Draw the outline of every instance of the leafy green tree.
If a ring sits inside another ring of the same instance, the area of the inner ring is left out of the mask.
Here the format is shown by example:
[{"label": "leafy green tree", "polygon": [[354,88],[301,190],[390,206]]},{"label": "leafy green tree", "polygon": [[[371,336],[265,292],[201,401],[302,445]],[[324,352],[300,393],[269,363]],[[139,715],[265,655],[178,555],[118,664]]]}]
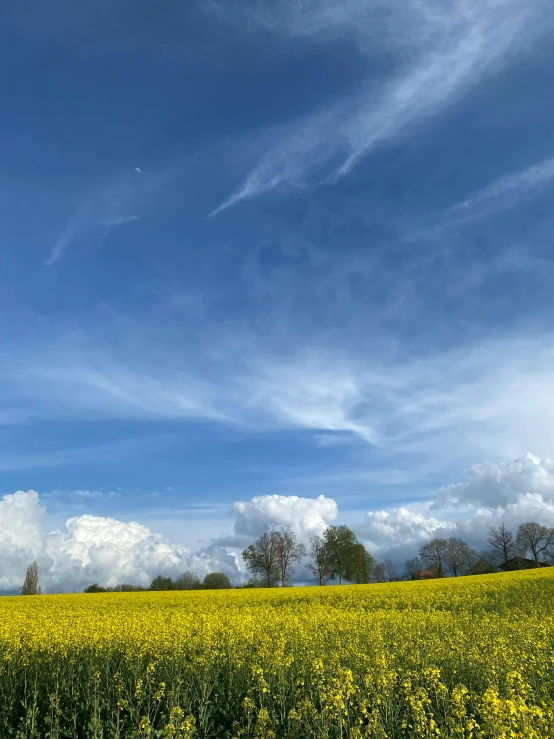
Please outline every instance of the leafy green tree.
[{"label": "leafy green tree", "polygon": [[266,581],[255,578],[250,578],[247,582],[242,585],[242,587],[248,589],[259,588],[263,588],[267,587]]},{"label": "leafy green tree", "polygon": [[155,591],[167,591],[174,590],[174,584],[171,578],[158,575],[152,582],[150,586],[150,590]]},{"label": "leafy green tree", "polygon": [[39,571],[38,564],[35,560],[28,566],[25,579],[21,593],[23,595],[36,595],[40,594],[39,581]]},{"label": "leafy green tree", "polygon": [[355,570],[356,546],[359,543],[353,531],[346,525],[330,526],[325,529],[323,536],[326,548],[328,553],[332,576],[338,578],[341,585],[344,579],[348,579],[348,574]]},{"label": "leafy green tree", "polygon": [[275,531],[263,533],[252,545],[243,551],[242,556],[248,571],[254,579],[262,578],[268,588],[275,586],[279,578],[280,574],[278,555],[279,537],[279,532]]},{"label": "leafy green tree", "polygon": [[376,562],[374,566],[372,574],[372,581],[376,583],[385,583],[385,568],[384,563],[380,562]]},{"label": "leafy green tree", "polygon": [[481,574],[490,574],[498,572],[498,568],[491,558],[489,552],[486,551],[479,554],[474,564],[470,574],[480,575]]},{"label": "leafy green tree", "polygon": [[88,586],[84,588],[84,593],[103,593],[108,592],[107,588],[101,586],[95,583]]},{"label": "leafy green tree", "polygon": [[310,551],[311,561],[306,567],[318,578],[320,586],[325,584],[325,580],[333,576],[333,569],[330,556],[323,536],[317,535],[310,539]]},{"label": "leafy green tree", "polygon": [[232,586],[228,576],[224,573],[220,572],[213,572],[206,575],[204,579],[203,584],[206,589],[230,589]]},{"label": "leafy green tree", "polygon": [[358,584],[370,583],[372,573],[375,563],[373,556],[366,550],[362,543],[358,542],[353,545],[352,557],[347,570],[345,579],[351,582]]}]

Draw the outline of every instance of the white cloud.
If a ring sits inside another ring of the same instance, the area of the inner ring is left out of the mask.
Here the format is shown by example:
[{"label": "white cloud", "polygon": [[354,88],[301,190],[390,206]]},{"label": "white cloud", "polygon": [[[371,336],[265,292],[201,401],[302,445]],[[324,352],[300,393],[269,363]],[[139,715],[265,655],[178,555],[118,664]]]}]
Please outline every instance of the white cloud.
[{"label": "white cloud", "polygon": [[[128,364],[106,353],[83,348],[84,355],[79,356],[73,347],[61,347],[58,356],[50,356],[50,364],[20,366],[19,381],[28,381],[31,394],[39,401],[48,387],[51,393],[50,400],[62,404],[69,410],[74,409],[96,417],[115,413],[120,417],[132,417],[157,416],[179,418],[194,417],[211,418],[215,420],[230,420],[215,406],[224,404],[217,388],[194,373],[176,367],[162,371],[158,365],[155,369],[143,360],[133,358]],[[62,358],[67,351],[72,357],[69,366]]]},{"label": "white cloud", "polygon": [[554,183],[554,158],[548,158],[540,162],[521,170],[505,175],[493,182],[483,189],[470,195],[469,197],[447,209],[438,223],[434,226],[428,229],[419,230],[410,235],[410,239],[439,234],[443,231],[452,227],[463,225],[516,206],[523,200],[536,194]]},{"label": "white cloud", "polygon": [[503,176],[479,192],[472,194],[468,198],[449,209],[446,215],[464,217],[473,218],[496,211],[509,205],[515,199],[519,199],[530,193],[551,183],[554,179],[554,158],[549,158],[525,169]]},{"label": "white cloud", "polygon": [[[427,498],[401,506],[369,511],[359,523],[348,514],[349,523],[374,556],[379,559],[390,557],[399,567],[407,557],[415,556],[423,544],[434,537],[459,536],[479,551],[485,548],[488,528],[504,522],[515,532],[520,524],[531,519],[549,525],[554,525],[554,465],[529,453],[525,458],[517,459],[509,463],[486,463],[474,465],[469,472],[469,481],[443,487]],[[328,524],[341,523],[343,519],[334,500],[320,496],[316,498],[300,498],[296,496],[269,495],[254,497],[251,501],[234,503],[233,512],[235,519],[235,536],[223,540],[228,545],[244,546],[268,529],[290,526],[306,544],[313,534],[322,532]],[[299,573],[302,578],[311,578],[303,568]]]},{"label": "white cloud", "polygon": [[96,234],[103,241],[111,231],[121,226],[140,219],[147,208],[151,206],[151,201],[166,181],[168,174],[162,173],[147,177],[142,176],[138,178],[136,173],[118,177],[107,183],[93,189],[77,206],[67,222],[63,231],[52,248],[45,262],[46,266],[53,266],[75,242],[84,235]]},{"label": "white cloud", "polygon": [[[434,537],[459,536],[479,551],[485,548],[488,529],[503,523],[515,533],[520,524],[527,521],[535,521],[548,526],[554,526],[554,466],[550,460],[543,460],[530,453],[524,457],[505,463],[486,462],[474,465],[468,471],[468,481],[442,487],[431,497],[425,501],[403,507],[369,512],[363,525],[358,528],[359,534],[379,557],[390,556],[398,562],[415,554],[424,542]],[[440,518],[434,518],[433,511],[440,511]]]},{"label": "white cloud", "polygon": [[468,469],[468,481],[443,487],[436,493],[436,500],[433,507],[437,509],[455,506],[471,505],[489,509],[506,508],[510,506],[519,506],[524,496],[531,496],[524,499],[530,502],[534,500],[550,500],[554,503],[554,466],[550,460],[542,460],[530,454],[525,457],[506,463],[486,462],[474,465]]},{"label": "white cloud", "polygon": [[[230,0],[226,2],[214,3],[205,7],[217,12],[220,17],[241,27],[245,32],[265,30],[273,34],[281,35],[286,38],[299,38],[306,39],[319,43],[346,33],[358,35],[362,50],[367,44],[367,26],[370,21],[375,22],[379,15],[386,21],[386,4],[377,2],[370,4],[361,0],[345,0],[340,3],[330,0],[284,0],[279,3],[268,3],[262,0],[246,4]],[[413,10],[413,6],[409,6],[408,11]]]},{"label": "white cloud", "polygon": [[254,360],[251,367],[246,368],[248,378],[246,384],[250,393],[249,403],[250,409],[271,416],[281,425],[335,431],[349,431],[372,443],[376,443],[376,435],[369,419],[365,417],[361,408],[365,399],[364,378],[352,367],[336,358],[327,357],[327,352],[320,351],[299,356],[290,362],[277,358]]},{"label": "white cloud", "polygon": [[72,493],[75,497],[86,498],[94,498],[103,497],[103,493],[100,491],[93,491],[86,489],[81,490],[76,490]]},{"label": "white cloud", "polygon": [[358,2],[332,3],[327,0],[317,2],[283,3],[283,9],[273,14],[264,3],[257,5],[258,12],[250,13],[250,24],[280,33],[286,32],[294,38],[326,39],[330,37],[348,38],[354,41],[367,60],[367,76],[375,67],[374,50],[388,51],[387,64],[394,70],[379,90],[370,82],[363,82],[356,92],[297,123],[292,132],[273,145],[240,186],[214,213],[279,186],[303,184],[315,172],[327,171],[331,177],[340,178],[351,170],[378,145],[397,137],[410,126],[441,112],[489,74],[512,61],[537,33],[544,33],[552,26],[547,2],[523,3],[518,0],[452,0],[448,4],[416,0],[396,6],[385,3],[362,4]]},{"label": "white cloud", "polygon": [[359,354],[323,351],[300,355],[254,361],[246,376],[249,393],[246,419],[264,419],[273,425],[333,431],[350,431],[373,446],[381,461],[402,459],[416,477],[418,465],[428,474],[431,461],[436,471],[450,467],[453,473],[476,458],[511,459],[523,448],[533,448],[546,457],[549,450],[549,430],[554,422],[554,352],[550,335],[509,338],[470,345],[428,357],[388,362]]},{"label": "white cloud", "polygon": [[416,547],[434,536],[447,534],[456,528],[455,523],[419,513],[411,510],[405,506],[397,508],[369,512],[364,523],[359,529],[359,533],[367,542],[369,547],[378,551],[401,545],[402,546]]},{"label": "white cloud", "polygon": [[[19,491],[0,499],[0,590],[14,590],[21,587],[27,565],[35,558],[39,563],[42,587],[49,591],[79,589],[93,582],[112,585],[126,581],[146,585],[158,574],[176,576],[185,569],[196,571],[201,578],[210,571],[225,571],[234,582],[243,578],[244,568],[237,551],[269,528],[290,527],[304,543],[333,523],[342,523],[336,501],[321,495],[316,498],[280,495],[257,496],[248,501],[238,501],[233,505],[234,535],[213,539],[211,544],[195,551],[170,541],[143,524],[87,514],[69,519],[60,530],[47,531],[48,518],[37,493],[32,491]],[[422,544],[435,536],[459,536],[479,550],[485,547],[488,528],[503,522],[515,532],[520,523],[531,520],[554,526],[554,464],[530,454],[508,463],[483,462],[470,468],[467,481],[442,487],[427,499],[402,506],[369,511],[358,523],[349,516],[349,522],[373,554],[380,559],[390,557],[399,565],[408,557],[415,555]],[[302,579],[310,578],[302,567],[297,575]]]},{"label": "white cloud", "polygon": [[196,571],[201,578],[210,571],[223,570],[234,580],[239,576],[239,566],[236,556],[217,546],[212,546],[193,552],[183,546],[172,544],[164,537],[151,531],[148,527],[135,522],[123,522],[112,518],[88,515],[70,518],[62,530],[49,532],[45,530],[46,514],[35,491],[19,491],[0,500],[0,557],[2,564],[0,575],[0,590],[13,590],[21,587],[28,564],[34,559],[38,560],[42,586],[47,590],[63,590],[80,589],[94,581],[107,586],[127,581],[147,586],[157,574],[175,576],[187,568]]},{"label": "white cloud", "polygon": [[[176,350],[177,341],[170,342],[171,350],[164,351],[149,333],[135,335],[133,327],[127,332],[137,346],[151,345],[151,352],[139,355],[122,341],[99,350],[91,338],[90,343],[70,336],[54,345],[35,345],[27,352],[10,351],[9,362],[4,362],[1,374],[12,407],[20,397],[22,405],[32,399],[38,417],[91,419],[104,418],[201,418],[242,427],[252,433],[273,429],[301,429],[355,437],[372,445],[381,465],[394,458],[395,469],[408,468],[413,477],[450,468],[452,474],[477,459],[512,459],[523,449],[534,449],[542,456],[549,455],[549,431],[554,423],[554,351],[549,333],[478,342],[426,357],[388,359],[372,344],[370,355],[363,346],[341,350],[317,345],[317,336],[309,347],[296,350],[295,339],[279,352],[265,352],[258,342],[238,341],[240,352],[218,341],[218,351],[210,354],[211,340],[193,353]],[[67,463],[65,457],[52,454],[33,459],[23,456],[0,458],[0,466],[8,469]],[[86,458],[103,450],[87,451]]]},{"label": "white cloud", "polygon": [[342,446],[349,443],[352,438],[350,434],[339,434],[327,433],[325,434],[315,434],[313,438],[316,446],[326,448],[336,446]]},{"label": "white cloud", "polygon": [[17,587],[21,587],[27,566],[36,558],[41,557],[43,544],[42,525],[46,510],[39,504],[39,496],[37,492],[31,490],[27,492],[19,491],[13,494],[4,496],[0,501],[0,590],[8,590]]},{"label": "white cloud", "polygon": [[336,519],[339,510],[335,501],[322,495],[315,498],[307,498],[274,494],[254,497],[250,502],[235,502],[232,513],[235,517],[234,531],[237,536],[257,537],[269,528],[290,527],[299,537],[304,538],[321,533],[330,522]]}]

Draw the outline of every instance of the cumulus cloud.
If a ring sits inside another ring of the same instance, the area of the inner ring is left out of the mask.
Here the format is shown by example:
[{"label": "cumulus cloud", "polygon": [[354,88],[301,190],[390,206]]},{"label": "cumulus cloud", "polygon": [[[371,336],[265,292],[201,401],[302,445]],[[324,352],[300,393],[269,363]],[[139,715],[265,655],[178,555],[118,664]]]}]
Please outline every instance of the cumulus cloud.
[{"label": "cumulus cloud", "polygon": [[[476,549],[484,548],[489,527],[503,523],[515,532],[520,524],[527,521],[535,521],[548,526],[554,526],[554,466],[550,459],[543,460],[532,454],[509,462],[485,462],[474,465],[467,471],[468,481],[444,486],[426,501],[410,506],[375,511],[368,513],[364,524],[358,528],[359,534],[374,551],[383,556],[390,556],[399,561],[416,553],[420,545],[434,537],[460,536]],[[440,511],[440,518],[433,515],[434,511]]]},{"label": "cumulus cloud", "polygon": [[238,502],[234,504],[232,513],[235,517],[234,533],[239,536],[256,537],[270,528],[288,527],[301,537],[306,538],[322,532],[329,522],[335,520],[338,514],[338,506],[334,500],[321,495],[316,498],[307,498],[274,494],[274,495],[257,496],[248,502]]},{"label": "cumulus cloud", "polygon": [[31,490],[27,492],[19,491],[13,494],[4,496],[0,501],[0,590],[9,590],[21,586],[27,565],[34,559],[41,557],[43,544],[42,523],[45,516],[45,509],[39,504],[39,494],[35,491]]},{"label": "cumulus cloud", "polygon": [[[16,590],[21,587],[27,565],[34,559],[38,560],[43,588],[48,591],[79,589],[95,581],[110,586],[126,581],[146,585],[159,573],[175,576],[185,570],[195,571],[202,577],[210,571],[224,571],[236,582],[246,574],[237,551],[268,529],[290,527],[304,543],[334,522],[341,523],[337,501],[321,495],[316,498],[280,495],[264,495],[235,503],[230,514],[234,517],[234,535],[214,539],[210,545],[195,551],[170,541],[142,524],[87,514],[69,519],[60,530],[48,531],[46,511],[37,492],[30,490],[4,496],[0,501],[0,591]],[[391,557],[397,564],[417,553],[420,546],[433,537],[459,536],[478,550],[485,546],[488,528],[503,522],[514,531],[523,522],[531,520],[554,526],[554,463],[529,454],[510,462],[485,462],[474,465],[467,471],[467,481],[444,486],[424,500],[402,506],[369,511],[359,523],[352,522],[353,529],[377,558]],[[299,580],[310,580],[309,574],[301,567],[298,572]]]},{"label": "cumulus cloud", "polygon": [[380,550],[384,548],[398,546],[416,546],[438,534],[442,535],[455,529],[455,523],[412,511],[403,506],[398,508],[369,512],[363,525],[360,529],[360,534],[368,541],[368,545]]},{"label": "cumulus cloud", "polygon": [[47,534],[44,551],[52,563],[49,571],[54,581],[77,582],[96,580],[104,584],[111,585],[130,580],[146,586],[157,573],[172,574],[183,568],[188,552],[184,547],[171,545],[162,536],[152,533],[147,527],[134,522],[126,523],[110,518],[88,515],[68,519],[64,531]]},{"label": "cumulus cloud", "polygon": [[433,508],[438,509],[453,506],[471,505],[490,509],[505,508],[519,504],[524,496],[535,496],[554,501],[554,465],[550,459],[543,460],[531,454],[507,463],[485,462],[471,466],[467,473],[469,479],[465,482],[444,486],[437,493]]},{"label": "cumulus cloud", "polygon": [[236,502],[231,512],[235,519],[234,534],[225,541],[223,536],[207,546],[195,551],[169,541],[143,524],[88,514],[70,518],[60,530],[48,531],[46,509],[41,504],[38,492],[32,491],[19,491],[0,500],[0,591],[18,590],[22,584],[26,568],[33,559],[38,560],[41,576],[41,585],[45,591],[80,590],[93,581],[109,586],[124,582],[147,586],[157,574],[176,576],[185,570],[196,571],[201,578],[210,571],[224,571],[234,582],[241,581],[244,569],[237,551],[230,551],[224,546],[237,547],[246,544],[269,528],[291,527],[303,541],[324,529],[339,514],[335,500],[321,496],[312,499],[295,496],[272,495],[258,496],[247,502]]},{"label": "cumulus cloud", "polygon": [[183,546],[170,543],[165,537],[136,522],[124,522],[108,517],[85,515],[69,519],[62,530],[48,532],[44,528],[46,513],[35,491],[19,491],[12,495],[6,495],[0,502],[0,590],[13,590],[21,587],[27,565],[34,559],[38,560],[43,588],[47,590],[62,590],[79,589],[93,582],[109,585],[126,582],[147,586],[158,573],[175,576],[187,569],[195,571],[202,577],[210,571],[224,571],[234,580],[239,574],[239,563],[236,556],[217,546],[212,546],[193,552]]}]

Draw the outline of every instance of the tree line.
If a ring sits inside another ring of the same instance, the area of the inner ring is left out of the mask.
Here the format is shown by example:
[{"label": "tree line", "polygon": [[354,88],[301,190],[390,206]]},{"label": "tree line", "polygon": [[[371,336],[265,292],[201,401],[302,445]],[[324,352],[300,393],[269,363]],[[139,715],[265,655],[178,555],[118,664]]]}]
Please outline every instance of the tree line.
[{"label": "tree line", "polygon": [[[368,583],[377,575],[385,579],[385,563],[376,563],[372,556],[348,526],[327,526],[322,535],[316,535],[310,539],[309,561],[307,567],[321,585],[330,580],[338,579],[339,582]],[[276,530],[265,532],[243,551],[242,556],[253,586],[273,587],[280,583],[282,587],[290,585],[294,571],[294,564],[302,561],[306,555],[305,545],[298,542],[294,532],[287,528],[284,532]]]},{"label": "tree line", "polygon": [[[412,578],[413,572],[427,572],[432,576],[441,577],[491,573],[515,560],[513,570],[520,567],[554,565],[554,529],[535,522],[520,524],[515,535],[503,524],[488,529],[485,549],[479,552],[457,537],[435,538],[422,545],[417,556],[406,560],[404,570],[399,575],[392,560],[377,561],[346,525],[328,526],[322,534],[311,537],[308,551],[289,528],[265,532],[241,553],[251,578],[243,587],[260,587],[291,586],[296,564],[302,562],[308,556],[307,568],[320,585],[333,581],[361,584]],[[224,572],[209,572],[202,581],[195,572],[185,571],[175,579],[161,575],[155,577],[148,588],[130,584],[123,584],[107,587],[94,583],[84,589],[84,593],[228,589],[234,587]],[[35,561],[28,566],[21,595],[40,595],[38,563]]]},{"label": "tree line", "polygon": [[[202,581],[195,572],[185,571],[175,579],[161,575],[156,576],[152,581],[149,587],[143,587],[138,585],[126,583],[110,586],[102,586],[97,583],[92,584],[84,588],[84,593],[131,592],[186,590],[203,590],[228,589],[233,587],[226,573],[220,572],[209,572]],[[33,561],[27,568],[25,580],[21,590],[21,595],[41,595],[41,590],[39,583],[39,569],[37,561]]]},{"label": "tree line", "polygon": [[86,587],[83,592],[87,593],[112,592],[166,591],[183,590],[204,590],[229,589],[233,587],[227,574],[220,572],[216,572],[208,573],[201,581],[196,572],[186,571],[175,579],[161,575],[155,577],[148,588],[129,584],[123,584],[110,587],[104,587],[95,583]]},{"label": "tree line", "polygon": [[479,553],[468,546],[466,542],[456,537],[432,539],[420,548],[418,558],[407,560],[406,569],[419,570],[423,567],[433,568],[439,577],[449,574],[453,576],[472,574],[484,574],[496,571],[512,562],[511,569],[517,569],[521,566],[529,567],[533,566],[537,567],[554,564],[554,529],[535,522],[526,522],[519,526],[515,535],[503,523],[497,527],[489,528],[487,536],[487,547]]},{"label": "tree line", "polygon": [[[427,571],[427,575],[438,577],[494,573],[515,559],[514,567],[554,564],[554,529],[535,522],[528,522],[520,525],[515,536],[504,524],[489,528],[487,536],[487,547],[479,553],[459,537],[435,538],[421,546],[418,556],[406,560],[403,573],[398,574],[394,564],[389,558],[379,563],[357,538],[354,532],[347,526],[328,526],[323,533],[310,538],[308,569],[322,586],[329,580],[361,584],[411,578],[414,574]],[[295,563],[300,563],[307,555],[305,545],[298,543],[295,533],[288,530],[265,532],[243,551],[242,556],[251,578],[250,585],[260,587],[273,587],[279,584],[283,587],[291,584]]]}]

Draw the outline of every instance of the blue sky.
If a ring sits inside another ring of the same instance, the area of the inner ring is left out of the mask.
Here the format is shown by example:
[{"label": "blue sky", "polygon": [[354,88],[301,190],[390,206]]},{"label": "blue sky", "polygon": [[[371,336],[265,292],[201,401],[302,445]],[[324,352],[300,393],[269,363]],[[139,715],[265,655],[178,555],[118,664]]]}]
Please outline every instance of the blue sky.
[{"label": "blue sky", "polygon": [[551,455],[554,412],[553,276],[554,110],[554,20],[547,0],[409,0],[400,7],[383,2],[307,0],[165,3],[163,9],[141,0],[82,3],[54,0],[46,6],[24,1],[4,10],[0,34],[0,85],[3,111],[0,155],[0,491],[37,490],[53,522],[85,514],[140,522],[188,546],[232,527],[227,512],[235,502],[270,495],[333,498],[344,515],[415,504],[485,460],[501,465],[532,452],[542,459]]}]

